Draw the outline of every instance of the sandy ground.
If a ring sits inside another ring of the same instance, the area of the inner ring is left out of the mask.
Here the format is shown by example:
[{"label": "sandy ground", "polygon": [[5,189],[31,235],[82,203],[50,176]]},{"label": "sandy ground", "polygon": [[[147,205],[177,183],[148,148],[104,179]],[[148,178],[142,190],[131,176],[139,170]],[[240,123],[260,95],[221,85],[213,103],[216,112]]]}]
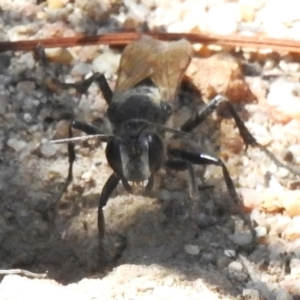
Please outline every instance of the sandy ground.
[{"label": "sandy ground", "polygon": [[[249,149],[245,154],[242,142],[232,120],[226,119],[221,122],[220,115],[226,113],[222,109],[194,131],[193,139],[185,142],[187,147],[222,157],[243,199],[255,227],[260,236],[259,243],[253,248],[249,234],[228,194],[218,167],[197,167],[198,183],[202,185],[200,178],[204,179],[206,185],[213,185],[214,189],[200,189],[200,196],[193,207],[195,220],[189,218],[190,200],[186,173],[161,171],[156,177],[155,198],[127,194],[122,187],[118,187],[105,209],[107,228],[106,248],[111,260],[105,267],[98,264],[97,247],[97,209],[99,193],[111,172],[104,154],[105,144],[86,142],[76,145],[77,158],[74,169],[74,181],[65,194],[60,196],[68,168],[66,145],[51,145],[48,141],[64,135],[65,119],[74,118],[101,126],[105,117],[106,104],[97,86],[93,84],[84,96],[71,89],[55,93],[47,89],[44,80],[47,76],[56,77],[65,82],[79,81],[86,75],[96,71],[103,72],[113,88],[121,50],[100,47],[77,47],[68,51],[75,59],[63,65],[54,62],[46,67],[34,59],[33,53],[4,53],[0,55],[0,150],[0,268],[4,270],[20,268],[47,275],[49,279],[29,279],[15,275],[6,276],[0,286],[0,299],[51,298],[63,295],[77,299],[238,299],[248,299],[247,292],[255,299],[296,299],[300,293],[297,268],[299,237],[297,213],[291,214],[295,209],[299,195],[297,190],[298,178],[283,168],[279,168],[258,149]],[[296,58],[290,56],[246,54],[235,58],[226,55],[207,61],[195,56],[188,73],[203,95],[203,99],[195,92],[181,91],[174,123],[177,127],[207,100],[211,92],[208,82],[218,91],[228,94],[249,130],[281,160],[297,166],[300,148],[298,135],[300,124],[297,118],[297,79],[299,75],[299,65]],[[18,33],[33,30],[29,25],[16,29],[19,18],[16,10],[2,12],[5,26],[9,26]],[[278,101],[274,94],[285,100],[290,110],[284,111],[280,106],[272,106],[270,101]],[[117,260],[120,238],[126,241],[126,247]],[[219,83],[229,79],[236,83],[226,88]],[[46,26],[44,18],[39,18],[34,26]],[[65,26],[53,22],[59,32]],[[227,71],[235,70],[233,78]],[[35,6],[28,2],[28,10]],[[289,207],[282,199],[289,201]],[[6,9],[10,3],[4,2]]]}]

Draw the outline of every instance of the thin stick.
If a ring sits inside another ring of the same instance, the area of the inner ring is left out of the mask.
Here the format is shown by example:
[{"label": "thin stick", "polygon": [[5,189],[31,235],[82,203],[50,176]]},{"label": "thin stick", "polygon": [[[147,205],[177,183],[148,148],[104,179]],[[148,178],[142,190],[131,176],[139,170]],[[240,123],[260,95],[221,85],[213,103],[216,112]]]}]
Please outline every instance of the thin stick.
[{"label": "thin stick", "polygon": [[44,279],[48,277],[47,273],[43,273],[39,274],[40,273],[35,273],[22,269],[10,269],[6,270],[0,270],[0,275],[10,275],[14,274],[23,275],[28,277],[40,279]]},{"label": "thin stick", "polygon": [[238,254],[238,257],[241,263],[246,270],[250,278],[253,282],[259,282],[261,280],[261,276],[260,273],[247,258],[247,257],[241,254]]},{"label": "thin stick", "polygon": [[[291,52],[300,53],[300,41],[297,41],[289,39],[278,39],[261,36],[244,36],[236,34],[230,35],[201,34],[191,33],[174,33],[152,32],[147,32],[147,35],[157,39],[168,41],[176,40],[184,38],[192,43],[211,44],[228,47],[240,47],[258,49],[271,49],[274,51]],[[59,37],[33,40],[10,41],[0,42],[0,52],[9,51],[32,51],[38,47],[36,46],[42,46],[43,48],[66,47],[97,45],[126,46],[130,42],[139,38],[143,34],[135,32],[124,32],[122,33],[112,33],[94,36]]]}]

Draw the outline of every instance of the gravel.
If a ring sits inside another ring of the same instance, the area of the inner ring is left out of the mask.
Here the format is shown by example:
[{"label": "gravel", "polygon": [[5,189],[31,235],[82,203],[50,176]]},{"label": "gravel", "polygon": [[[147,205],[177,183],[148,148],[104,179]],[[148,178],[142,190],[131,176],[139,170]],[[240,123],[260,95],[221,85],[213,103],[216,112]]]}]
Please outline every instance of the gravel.
[{"label": "gravel", "polygon": [[[68,170],[67,146],[49,144],[52,139],[66,137],[69,121],[74,115],[77,119],[105,127],[106,104],[97,86],[93,84],[84,96],[71,89],[54,92],[46,79],[50,76],[66,82],[77,82],[97,71],[104,73],[113,88],[122,51],[102,46],[49,50],[46,54],[51,62],[46,68],[35,60],[32,52],[0,53],[0,270],[20,268],[48,275],[49,279],[31,279],[17,275],[5,275],[0,285],[1,299],[44,299],[63,296],[75,299],[261,299],[281,300],[296,299],[300,296],[300,240],[299,177],[276,165],[258,149],[249,147],[245,154],[242,141],[231,119],[225,118],[221,123],[219,117],[227,114],[222,109],[194,131],[195,140],[185,142],[187,147],[217,155],[223,159],[243,200],[244,207],[257,233],[257,244],[253,246],[252,236],[242,220],[233,214],[236,210],[226,190],[220,169],[214,166],[196,169],[199,186],[211,185],[215,188],[200,188],[200,199],[193,204],[193,219],[189,218],[190,202],[185,172],[172,173],[163,171],[156,177],[156,196],[152,198],[127,194],[120,185],[104,209],[108,234],[106,245],[113,262],[104,270],[97,268],[97,209],[99,193],[111,172],[103,150],[105,146],[91,141],[76,145],[77,158],[74,168],[74,180],[64,195],[60,195]],[[15,40],[100,33],[133,28],[139,30],[146,28],[166,31],[256,34],[274,37],[299,39],[298,0],[289,0],[284,2],[268,0],[212,1],[133,1],[49,0],[45,2],[2,0],[1,5],[0,40]],[[227,94],[252,134],[279,159],[298,167],[300,163],[300,109],[299,89],[300,65],[295,54],[263,52],[244,52],[238,57],[224,53],[215,56],[213,50],[198,48],[198,53],[209,53],[210,58],[194,57],[187,73],[204,96],[200,101],[198,94],[188,95],[178,105],[174,120],[175,127],[180,124],[217,92]],[[125,237],[127,246],[119,259],[115,259]]]}]

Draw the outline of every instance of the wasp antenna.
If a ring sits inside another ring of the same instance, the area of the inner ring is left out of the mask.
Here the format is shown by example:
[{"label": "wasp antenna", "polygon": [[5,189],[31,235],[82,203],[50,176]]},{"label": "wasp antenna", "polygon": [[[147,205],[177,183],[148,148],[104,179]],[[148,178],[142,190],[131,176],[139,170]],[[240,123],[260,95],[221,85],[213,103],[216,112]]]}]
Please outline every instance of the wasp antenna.
[{"label": "wasp antenna", "polygon": [[104,141],[106,141],[114,137],[114,135],[106,134],[96,134],[94,135],[90,135],[78,137],[75,137],[63,139],[59,139],[50,141],[51,144],[57,144],[68,143],[72,142],[83,141],[93,139],[100,139]]},{"label": "wasp antenna", "polygon": [[169,132],[175,134],[179,136],[185,137],[189,136],[190,137],[192,136],[191,133],[186,132],[176,129],[165,126],[160,124],[150,123],[151,124],[155,126],[160,129],[165,130],[163,131]]},{"label": "wasp antenna", "polygon": [[188,132],[184,132],[184,131],[172,128],[156,123],[151,122],[144,119],[134,119],[137,121],[151,126],[156,127],[165,131],[168,132],[175,134],[179,136],[187,136],[191,137],[192,135],[192,134]]}]

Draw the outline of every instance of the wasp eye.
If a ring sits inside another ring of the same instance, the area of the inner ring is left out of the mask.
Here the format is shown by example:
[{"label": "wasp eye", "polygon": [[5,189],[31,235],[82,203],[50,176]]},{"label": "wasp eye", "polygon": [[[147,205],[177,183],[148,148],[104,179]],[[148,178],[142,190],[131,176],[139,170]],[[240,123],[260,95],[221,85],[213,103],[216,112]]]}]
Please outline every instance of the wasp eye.
[{"label": "wasp eye", "polygon": [[154,173],[161,168],[165,158],[164,157],[164,152],[165,154],[164,148],[164,144],[160,137],[156,134],[150,133],[147,137],[148,145],[149,149],[148,150],[148,155],[150,168],[152,173]]},{"label": "wasp eye", "polygon": [[167,103],[163,103],[162,105],[162,109],[164,112],[166,116],[170,116],[172,113],[172,107],[171,105]]}]

